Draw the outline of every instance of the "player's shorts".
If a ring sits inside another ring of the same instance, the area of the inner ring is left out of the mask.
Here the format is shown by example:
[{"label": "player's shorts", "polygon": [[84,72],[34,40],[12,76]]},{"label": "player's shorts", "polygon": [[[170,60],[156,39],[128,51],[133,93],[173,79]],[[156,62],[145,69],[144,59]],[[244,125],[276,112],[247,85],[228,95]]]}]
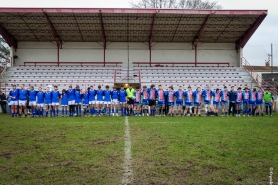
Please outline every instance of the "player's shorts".
[{"label": "player's shorts", "polygon": [[45,105],[52,106],[52,103],[45,103]]},{"label": "player's shorts", "polygon": [[249,105],[249,101],[243,101],[243,106],[248,106]]},{"label": "player's shorts", "polygon": [[263,101],[256,101],[256,104],[259,105],[263,105]]},{"label": "player's shorts", "polygon": [[194,106],[199,107],[201,106],[201,103],[195,102],[194,101]]},{"label": "player's shorts", "polygon": [[256,101],[249,101],[250,106],[257,106]]},{"label": "player's shorts", "polygon": [[272,102],[265,102],[265,106],[272,106]]},{"label": "player's shorts", "polygon": [[52,106],[58,106],[59,104],[59,102],[52,102]]},{"label": "player's shorts", "polygon": [[18,105],[19,102],[17,101],[10,101],[10,105]]},{"label": "player's shorts", "polygon": [[37,103],[37,106],[40,107],[44,107],[44,103]]},{"label": "player's shorts", "polygon": [[209,100],[205,100],[204,103],[206,105],[210,105],[211,103],[211,101]]},{"label": "player's shorts", "polygon": [[128,102],[124,101],[120,101],[119,104],[122,105],[126,104]]},{"label": "player's shorts", "polygon": [[134,102],[135,107],[136,106],[140,106],[141,104],[141,102]]},{"label": "player's shorts", "polygon": [[68,105],[75,105],[75,100],[70,100],[69,102],[68,100]]},{"label": "player's shorts", "polygon": [[165,106],[165,101],[158,101],[158,104],[156,105],[161,106]]},{"label": "player's shorts", "polygon": [[117,105],[118,103],[118,99],[113,99],[111,103],[113,104],[111,105]]},{"label": "player's shorts", "polygon": [[96,104],[103,104],[103,101],[96,101]]},{"label": "player's shorts", "polygon": [[104,101],[103,103],[106,105],[110,105],[111,103],[111,101]]},{"label": "player's shorts", "polygon": [[88,104],[83,104],[83,107],[87,108],[88,106]]},{"label": "player's shorts", "polygon": [[62,107],[67,107],[69,105],[67,104],[61,104]]},{"label": "player's shorts", "polygon": [[187,102],[185,103],[186,107],[190,107],[194,105],[193,104],[192,102]]},{"label": "player's shorts", "polygon": [[222,101],[220,102],[224,105],[226,105],[230,102],[226,101]]},{"label": "player's shorts", "polygon": [[149,100],[149,106],[156,106],[156,100]]},{"label": "player's shorts", "polygon": [[29,106],[36,106],[37,105],[36,101],[29,101]]},{"label": "player's shorts", "polygon": [[177,102],[176,100],[176,106],[182,106],[183,105],[183,101],[182,100],[178,100]]},{"label": "player's shorts", "polygon": [[220,102],[218,102],[214,101],[213,104],[214,106],[218,107],[220,104]]},{"label": "player's shorts", "polygon": [[18,103],[19,106],[26,106],[26,100],[19,100]]},{"label": "player's shorts", "polygon": [[89,103],[90,105],[95,104],[96,104],[96,101],[94,99],[93,101],[89,101]]},{"label": "player's shorts", "polygon": [[174,106],[174,102],[168,102],[168,106],[174,107],[172,106]]},{"label": "player's shorts", "polygon": [[242,102],[237,102],[236,100],[236,105],[242,105]]},{"label": "player's shorts", "polygon": [[142,105],[149,105],[149,101],[145,99],[145,101],[143,98]]},{"label": "player's shorts", "polygon": [[130,105],[133,105],[134,103],[134,99],[130,98],[128,98],[128,102],[126,102]]}]

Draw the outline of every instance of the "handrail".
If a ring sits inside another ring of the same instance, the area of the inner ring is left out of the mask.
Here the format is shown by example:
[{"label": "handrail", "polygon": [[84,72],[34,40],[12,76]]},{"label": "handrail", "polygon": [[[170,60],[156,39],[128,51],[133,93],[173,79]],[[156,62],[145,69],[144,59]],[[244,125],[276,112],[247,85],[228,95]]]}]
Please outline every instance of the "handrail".
[{"label": "handrail", "polygon": [[271,93],[274,95],[276,95],[277,94],[276,89],[277,86],[278,88],[278,84],[277,82],[273,82],[273,85],[269,83],[262,79],[262,78],[249,63],[246,58],[242,57],[241,60],[241,65],[250,75],[254,81],[256,81],[257,84],[263,88],[261,89],[264,89],[269,88]]},{"label": "handrail", "polygon": [[[152,64],[153,64],[157,67],[162,66],[168,64],[172,65],[172,66],[184,64],[190,64],[195,65],[195,62],[152,62]],[[223,64],[224,65],[228,65],[226,66],[230,67],[230,63],[228,62],[198,62],[197,65],[198,67],[198,64],[204,64],[217,65],[219,68],[219,65]],[[140,63],[141,64],[149,64],[149,62],[133,62],[133,64],[137,64],[139,68]]]},{"label": "handrail", "polygon": [[[58,63],[60,67],[60,65],[71,64],[77,64],[81,65],[81,67],[84,65],[89,65],[104,64],[103,62],[58,62],[60,63],[56,62],[24,62],[24,66],[30,66],[27,64],[32,64],[30,65],[34,64],[34,66],[45,64],[56,64],[58,67]],[[105,65],[111,65],[116,64],[116,68],[118,65],[118,64],[122,64],[122,62],[106,62]]]}]

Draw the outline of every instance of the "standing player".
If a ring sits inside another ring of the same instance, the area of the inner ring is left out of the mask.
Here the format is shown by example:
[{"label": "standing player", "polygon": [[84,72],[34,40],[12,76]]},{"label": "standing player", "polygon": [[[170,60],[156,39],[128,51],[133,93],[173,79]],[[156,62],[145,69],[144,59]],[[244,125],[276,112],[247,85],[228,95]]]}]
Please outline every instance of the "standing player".
[{"label": "standing player", "polygon": [[50,115],[52,118],[52,107],[51,109],[52,103],[52,92],[51,94],[50,89],[48,86],[45,93],[45,98],[46,112],[46,117],[48,117],[48,113],[50,110]]},{"label": "standing player", "polygon": [[133,108],[134,104],[134,93],[135,91],[132,87],[132,85],[129,85],[129,88],[126,89],[127,96],[128,100],[127,98],[128,103],[127,101],[128,107],[128,116],[132,116],[130,115],[134,114]]},{"label": "standing player", "polygon": [[76,85],[75,92],[75,99],[76,111],[76,115],[81,117],[82,113],[81,114],[82,109],[81,111],[82,98],[81,97],[82,93],[78,85]]},{"label": "standing player", "polygon": [[112,97],[112,114],[114,117],[116,111],[116,116],[118,116],[118,103],[119,95],[119,91],[118,91],[116,86],[113,86]]},{"label": "standing player", "polygon": [[136,88],[136,91],[134,92],[135,102],[134,100],[135,110],[135,116],[141,116],[141,94],[142,94],[140,89],[138,85]]},{"label": "standing player", "polygon": [[156,103],[157,91],[155,88],[155,86],[153,83],[150,88],[147,90],[149,94],[149,98],[150,114],[151,116],[155,116],[156,107]]},{"label": "standing player", "polygon": [[62,98],[61,102],[62,112],[62,117],[64,117],[65,113],[67,118],[68,114],[68,108],[67,110],[68,106],[68,96],[65,88],[64,90],[63,88],[61,98]]},{"label": "standing player", "polygon": [[268,116],[268,108],[270,112],[270,116],[272,116],[272,103],[274,103],[274,99],[272,95],[269,91],[269,89],[266,89],[264,95],[264,99],[266,111],[266,116]]},{"label": "standing player", "polygon": [[37,95],[38,91],[34,90],[34,87],[32,86],[30,86],[29,95],[29,106],[31,106],[32,116],[33,118],[36,114],[36,107],[37,103],[36,98],[37,100]]},{"label": "standing player", "polygon": [[258,107],[258,115],[260,112],[262,117],[263,115],[263,101],[264,93],[261,88],[262,87],[258,87],[258,90],[256,95],[257,97],[256,96],[257,100],[256,103]]},{"label": "standing player", "polygon": [[88,109],[89,103],[89,97],[88,90],[85,90],[85,93],[82,94],[83,104],[83,110],[84,112],[83,113],[86,118],[87,116]]},{"label": "standing player", "polygon": [[106,90],[104,90],[104,111],[106,115],[110,116],[111,108],[111,97],[112,93],[109,89],[109,87],[110,86],[106,85]]},{"label": "standing player", "polygon": [[39,118],[40,116],[43,117],[44,115],[44,111],[43,107],[44,109],[45,97],[45,93],[43,92],[41,87],[39,87],[37,95],[37,100],[38,112]]},{"label": "standing player", "polygon": [[51,93],[52,93],[52,101],[53,111],[54,117],[58,117],[58,108],[59,104],[60,92],[58,90],[57,84],[56,86],[55,84],[54,89]]},{"label": "standing player", "polygon": [[252,92],[250,89],[249,94],[250,99],[249,101],[250,107],[252,111],[252,116],[258,115],[257,114],[257,107],[256,103],[257,99],[257,95],[256,88],[253,88]]},{"label": "standing player", "polygon": [[94,107],[96,102],[95,99],[96,92],[93,88],[93,86],[90,86],[90,89],[88,90],[89,98],[90,112],[90,116],[94,115],[95,114],[95,110]]},{"label": "standing player", "polygon": [[96,90],[96,94],[97,98],[96,103],[96,115],[99,116],[101,115],[101,113],[103,102],[103,98],[104,94],[103,89],[102,91],[100,84],[98,87],[98,90]]},{"label": "standing player", "polygon": [[201,116],[201,105],[202,93],[200,88],[199,86],[195,92],[193,92],[194,102],[194,115],[195,117],[198,113],[199,116]]},{"label": "standing player", "polygon": [[175,92],[176,100],[176,114],[177,116],[181,116],[182,112],[183,100],[184,99],[183,95],[184,93],[182,89],[182,85],[181,87],[180,85],[178,91]]},{"label": "standing player", "polygon": [[68,90],[67,91],[68,100],[69,110],[69,114],[70,112],[69,116],[72,117],[74,115],[75,111],[75,89],[72,89],[72,86],[70,85]]},{"label": "standing player", "polygon": [[120,90],[119,93],[119,99],[121,110],[121,114],[122,116],[126,116],[126,106],[127,98],[127,94],[125,90],[123,85],[122,85]]},{"label": "standing player", "polygon": [[220,103],[220,97],[221,97],[218,87],[215,92],[212,93],[213,99],[214,111],[214,115],[217,116],[218,116],[219,107]]},{"label": "standing player", "polygon": [[165,93],[168,95],[168,98],[169,111],[168,115],[169,115],[173,117],[174,117],[174,99],[175,93],[173,87],[174,86],[170,86],[169,88],[170,90]]},{"label": "standing player", "polygon": [[149,116],[149,94],[147,90],[147,86],[143,86],[142,96],[143,95],[142,107],[143,111],[142,109],[142,115],[145,116]]},{"label": "standing player", "polygon": [[23,115],[22,114],[22,110],[24,112],[25,116],[26,118],[27,116],[27,110],[26,108],[27,96],[29,96],[29,93],[27,89],[26,91],[24,85],[22,85],[20,90],[19,91],[19,116]]},{"label": "standing player", "polygon": [[236,117],[240,117],[241,107],[243,99],[243,95],[241,91],[241,87],[238,87],[237,91],[235,95],[236,99]]},{"label": "standing player", "polygon": [[16,85],[13,85],[12,88],[14,89],[10,90],[9,94],[9,98],[11,98],[10,103],[10,104],[12,111],[12,117],[15,117],[13,116],[17,115],[17,111],[18,111],[17,109],[19,97],[19,91],[16,87]]},{"label": "standing player", "polygon": [[186,107],[184,112],[184,116],[186,116],[189,108],[189,113],[191,114],[187,114],[191,116],[192,116],[192,112],[193,100],[193,93],[190,86],[189,86],[187,91],[184,92],[184,96],[186,97],[186,101],[185,103]]},{"label": "standing player", "polygon": [[210,114],[210,110],[212,110],[211,105],[211,100],[212,90],[210,90],[210,86],[209,85],[205,86],[208,88],[205,90],[203,90],[202,95],[204,98],[205,110],[207,114],[205,115],[209,116]]},{"label": "standing player", "polygon": [[165,116],[165,93],[166,93],[163,89],[162,85],[159,85],[158,88],[159,88],[157,92],[158,98],[159,115],[160,117],[161,115]]},{"label": "standing player", "polygon": [[250,117],[249,106],[249,101],[250,97],[249,92],[247,87],[245,87],[244,90],[243,94],[242,92],[243,102],[243,117],[247,116]]},{"label": "standing player", "polygon": [[224,91],[223,89],[220,93],[221,98],[222,110],[222,116],[226,115],[227,117],[228,115],[228,104],[229,96],[228,98],[229,91],[228,91],[226,86],[224,86]]}]

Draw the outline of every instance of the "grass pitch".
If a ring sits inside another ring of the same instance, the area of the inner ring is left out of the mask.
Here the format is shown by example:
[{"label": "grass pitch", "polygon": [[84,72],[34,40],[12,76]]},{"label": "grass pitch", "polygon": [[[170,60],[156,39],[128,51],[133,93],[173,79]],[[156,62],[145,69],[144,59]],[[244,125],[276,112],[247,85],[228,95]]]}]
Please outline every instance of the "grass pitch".
[{"label": "grass pitch", "polygon": [[[184,118],[176,117],[128,117],[129,122],[131,141],[133,184],[250,184],[269,184],[270,167],[274,167],[272,177],[274,184],[278,182],[278,115],[272,117],[239,118],[235,117],[188,117]],[[0,184],[121,184],[123,175],[124,152],[125,118],[121,117],[75,118],[12,118],[8,116],[0,115]]]}]

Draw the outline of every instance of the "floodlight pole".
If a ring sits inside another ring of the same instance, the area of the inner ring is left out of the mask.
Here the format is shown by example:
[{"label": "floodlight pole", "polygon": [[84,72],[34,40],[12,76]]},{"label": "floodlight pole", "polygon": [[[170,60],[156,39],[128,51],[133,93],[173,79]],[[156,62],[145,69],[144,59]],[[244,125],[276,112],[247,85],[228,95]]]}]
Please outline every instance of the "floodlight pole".
[{"label": "floodlight pole", "polygon": [[271,75],[273,72],[273,44],[271,42]]}]

